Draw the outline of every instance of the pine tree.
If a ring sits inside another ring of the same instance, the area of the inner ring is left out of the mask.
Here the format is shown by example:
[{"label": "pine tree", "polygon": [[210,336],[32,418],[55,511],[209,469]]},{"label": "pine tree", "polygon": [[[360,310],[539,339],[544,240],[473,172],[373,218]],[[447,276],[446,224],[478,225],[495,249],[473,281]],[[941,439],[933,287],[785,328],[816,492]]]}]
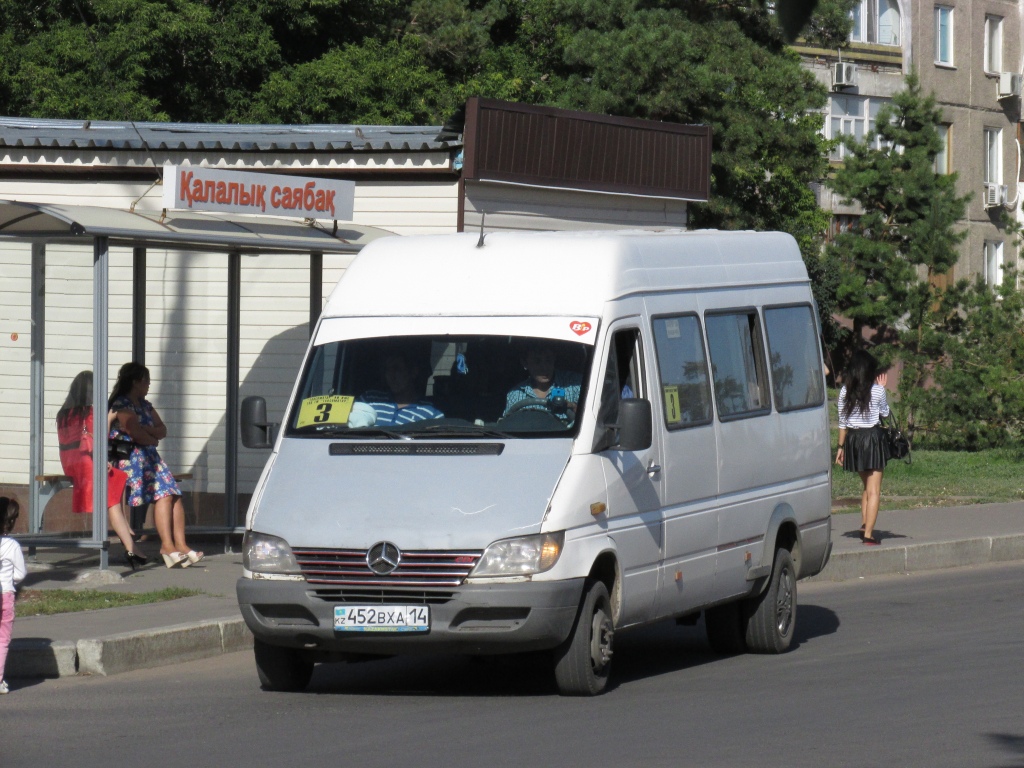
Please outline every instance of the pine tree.
[{"label": "pine tree", "polygon": [[911,432],[922,388],[944,351],[948,320],[959,311],[958,291],[946,292],[944,279],[958,260],[958,246],[967,235],[956,223],[964,218],[970,197],[956,195],[956,174],[943,175],[935,172],[935,159],[942,146],[936,130],[942,118],[933,95],[924,95],[915,72],[907,76],[906,87],[878,112],[875,128],[863,141],[846,140],[847,159],[830,184],[846,203],[857,202],[864,211],[855,227],[835,238],[828,256],[839,263],[840,277],[836,292],[836,309],[854,322],[853,344],[863,344],[866,332],[874,332],[879,355],[890,362],[898,358],[904,365],[900,383],[901,398]]}]

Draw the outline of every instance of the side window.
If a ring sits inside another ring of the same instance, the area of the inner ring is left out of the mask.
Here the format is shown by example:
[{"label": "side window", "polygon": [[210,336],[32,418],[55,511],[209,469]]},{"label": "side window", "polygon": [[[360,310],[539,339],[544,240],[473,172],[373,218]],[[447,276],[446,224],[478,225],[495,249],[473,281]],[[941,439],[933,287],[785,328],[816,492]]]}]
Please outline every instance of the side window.
[{"label": "side window", "polygon": [[768,342],[773,392],[776,407],[780,412],[822,405],[824,398],[824,391],[820,348],[815,330],[812,309],[809,305],[765,309],[765,323]]},{"label": "side window", "polygon": [[672,317],[658,317],[652,321],[666,424],[669,429],[708,424],[712,419],[711,396],[707,362],[699,320],[695,315]]},{"label": "side window", "polygon": [[614,424],[618,418],[618,404],[621,399],[644,397],[642,370],[641,338],[638,329],[627,329],[617,331],[613,334],[611,346],[602,386],[602,393],[599,411],[599,423],[606,425]]},{"label": "side window", "polygon": [[722,420],[766,412],[770,407],[764,362],[763,345],[756,311],[750,310],[741,312],[706,315],[706,324],[715,395],[719,416]]}]

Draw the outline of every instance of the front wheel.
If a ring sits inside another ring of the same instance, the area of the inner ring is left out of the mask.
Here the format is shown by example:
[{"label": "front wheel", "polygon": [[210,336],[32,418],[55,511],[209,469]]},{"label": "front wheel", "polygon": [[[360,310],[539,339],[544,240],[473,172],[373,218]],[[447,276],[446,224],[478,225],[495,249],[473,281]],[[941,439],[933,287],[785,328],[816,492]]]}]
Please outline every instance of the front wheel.
[{"label": "front wheel", "polygon": [[790,552],[781,548],[776,552],[769,584],[762,594],[746,601],[746,647],[751,652],[776,654],[785,652],[789,647],[793,638],[796,620],[797,600],[797,581],[794,565]]},{"label": "front wheel", "polygon": [[271,645],[256,639],[254,643],[254,654],[258,675],[264,690],[293,692],[305,689],[311,678],[315,663],[301,650]]},{"label": "front wheel", "polygon": [[614,631],[608,590],[601,581],[588,582],[584,591],[581,607],[569,638],[555,651],[555,675],[559,693],[569,696],[592,696],[601,693],[607,685],[611,663]]}]

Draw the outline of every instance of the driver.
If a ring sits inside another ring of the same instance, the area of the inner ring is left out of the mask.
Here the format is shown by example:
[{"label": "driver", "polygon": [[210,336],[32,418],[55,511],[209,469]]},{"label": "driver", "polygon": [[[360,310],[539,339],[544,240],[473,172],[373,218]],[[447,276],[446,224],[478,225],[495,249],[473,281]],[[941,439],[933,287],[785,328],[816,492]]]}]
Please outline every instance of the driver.
[{"label": "driver", "polygon": [[432,419],[442,418],[444,414],[421,396],[422,387],[417,385],[419,371],[417,366],[408,355],[400,352],[392,352],[385,357],[383,371],[388,390],[371,390],[363,394],[358,400],[371,406],[375,413],[374,426],[395,426]]},{"label": "driver", "polygon": [[[527,379],[508,392],[504,416],[515,410],[548,410],[561,421],[569,423],[574,420],[581,387],[581,377],[578,373],[556,369],[556,349],[552,344],[539,340],[533,340],[526,346],[521,362],[528,375]],[[518,403],[525,403],[517,408]]]}]

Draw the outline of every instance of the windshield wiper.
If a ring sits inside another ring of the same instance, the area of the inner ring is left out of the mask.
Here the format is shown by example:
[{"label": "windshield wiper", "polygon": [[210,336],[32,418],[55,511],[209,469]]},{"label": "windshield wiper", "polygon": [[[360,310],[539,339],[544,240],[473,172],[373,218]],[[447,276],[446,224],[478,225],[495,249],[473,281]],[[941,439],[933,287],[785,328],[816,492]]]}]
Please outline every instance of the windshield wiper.
[{"label": "windshield wiper", "polygon": [[294,430],[299,436],[322,435],[329,435],[333,437],[350,437],[354,438],[367,437],[385,437],[390,439],[405,440],[412,439],[405,435],[382,428],[350,428],[342,424],[317,424],[303,427]]},{"label": "windshield wiper", "polygon": [[461,425],[439,424],[426,426],[418,429],[411,433],[413,436],[420,433],[428,433],[433,437],[448,437],[479,436],[509,439],[514,435],[483,425],[467,424]]}]

